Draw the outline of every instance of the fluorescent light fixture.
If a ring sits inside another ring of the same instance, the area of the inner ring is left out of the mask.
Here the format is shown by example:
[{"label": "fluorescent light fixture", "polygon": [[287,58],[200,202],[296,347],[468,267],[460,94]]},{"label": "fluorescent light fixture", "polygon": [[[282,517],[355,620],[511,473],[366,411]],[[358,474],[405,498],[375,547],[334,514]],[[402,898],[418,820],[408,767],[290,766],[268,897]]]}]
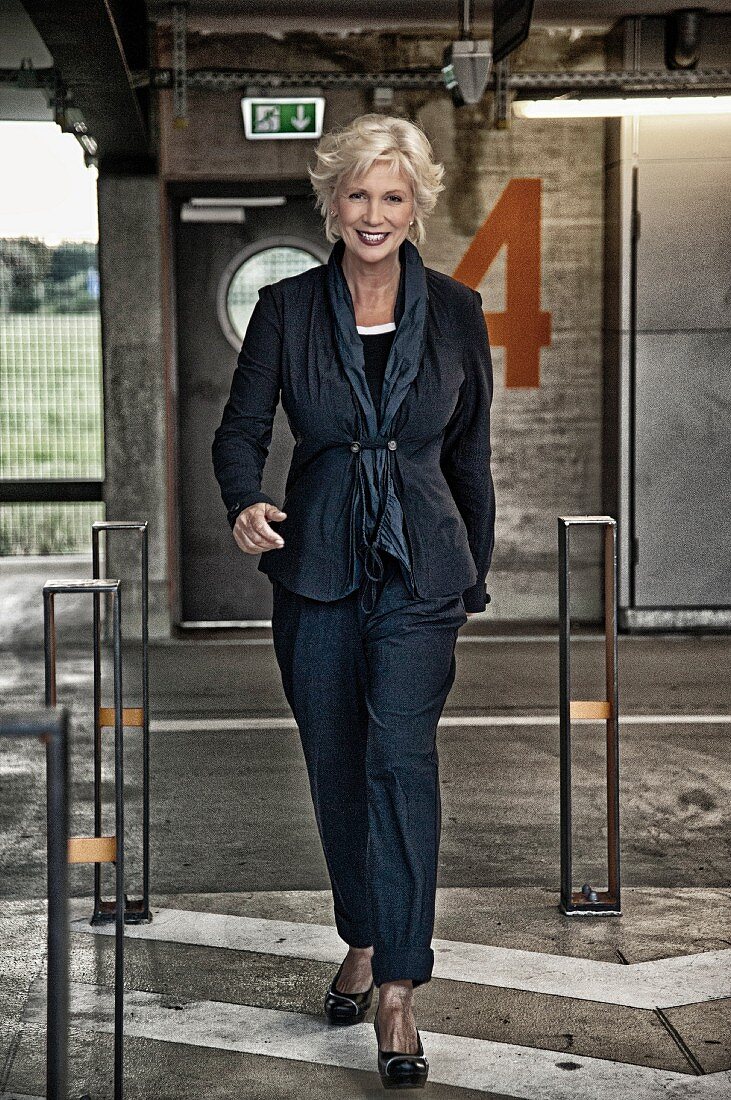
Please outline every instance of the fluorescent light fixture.
[{"label": "fluorescent light fixture", "polygon": [[233,207],[238,206],[265,207],[286,205],[286,196],[269,196],[253,197],[194,197],[190,199],[188,205],[196,207]]},{"label": "fluorescent light fixture", "polygon": [[180,214],[180,222],[213,223],[244,223],[246,219],[245,209],[239,206],[219,207],[195,207],[188,203],[181,205]]},{"label": "fluorescent light fixture", "polygon": [[565,99],[560,97],[534,100],[513,100],[512,107],[514,115],[525,118],[579,118],[636,115],[692,115],[731,113],[731,95],[693,96]]}]

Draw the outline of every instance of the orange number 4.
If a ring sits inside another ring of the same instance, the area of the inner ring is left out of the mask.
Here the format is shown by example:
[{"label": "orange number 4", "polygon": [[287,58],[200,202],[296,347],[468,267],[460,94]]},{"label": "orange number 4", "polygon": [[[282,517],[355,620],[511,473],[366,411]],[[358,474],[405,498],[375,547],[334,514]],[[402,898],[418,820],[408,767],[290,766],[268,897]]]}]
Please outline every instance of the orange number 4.
[{"label": "orange number 4", "polygon": [[497,202],[476,234],[454,273],[453,277],[476,289],[504,244],[507,248],[506,279],[506,310],[502,312],[485,313],[491,344],[505,347],[505,385],[509,388],[540,386],[540,348],[550,345],[551,313],[540,309],[541,229],[540,225],[541,179],[517,178],[508,183]]}]

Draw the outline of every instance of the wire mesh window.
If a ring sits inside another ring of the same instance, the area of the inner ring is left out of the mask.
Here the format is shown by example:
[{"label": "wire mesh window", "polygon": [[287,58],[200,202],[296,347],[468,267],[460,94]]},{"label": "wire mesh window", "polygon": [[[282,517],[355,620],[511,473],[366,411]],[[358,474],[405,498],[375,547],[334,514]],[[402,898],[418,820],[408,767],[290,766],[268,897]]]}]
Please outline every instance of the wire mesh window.
[{"label": "wire mesh window", "polygon": [[[68,479],[103,480],[103,413],[97,246],[93,243],[62,243],[54,247],[32,238],[0,239],[0,479]],[[90,546],[90,523],[103,517],[103,504],[4,504],[0,504],[0,555],[84,552]]]},{"label": "wire mesh window", "polygon": [[297,275],[311,268],[319,265],[321,261],[306,250],[294,247],[277,246],[263,249],[245,260],[234,274],[227,291],[226,302],[228,317],[239,339],[243,340],[251,315],[258,298],[258,291],[260,287],[287,277]]}]

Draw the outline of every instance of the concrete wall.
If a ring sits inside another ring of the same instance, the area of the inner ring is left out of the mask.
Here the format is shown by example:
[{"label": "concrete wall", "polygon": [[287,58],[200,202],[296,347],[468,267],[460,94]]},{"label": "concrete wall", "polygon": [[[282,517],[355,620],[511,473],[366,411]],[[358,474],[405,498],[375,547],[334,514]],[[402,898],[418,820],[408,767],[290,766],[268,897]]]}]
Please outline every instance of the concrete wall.
[{"label": "concrete wall", "polygon": [[[512,120],[508,129],[489,128],[490,96],[481,107],[456,109],[444,91],[396,92],[391,109],[422,123],[446,169],[445,185],[421,251],[426,264],[451,275],[510,179],[525,177],[542,181],[541,309],[550,312],[550,344],[540,352],[540,386],[533,388],[505,388],[505,351],[494,342],[495,388],[493,432],[497,511],[496,547],[489,586],[494,601],[487,614],[499,619],[546,619],[557,615],[556,515],[601,512],[603,183],[604,131],[602,120],[554,121]],[[160,334],[156,212],[153,180],[130,187],[121,181],[107,183],[100,217],[127,226],[132,205],[150,236],[137,235],[129,253],[109,247],[104,253],[108,302],[114,296],[117,319],[106,327],[113,344],[106,354],[109,500],[115,512],[144,503],[161,539],[165,523],[162,441],[163,375]],[[172,126],[172,92],[161,92],[157,101],[161,173],[165,180],[305,178],[313,147],[310,142],[246,142],[237,91],[188,90],[188,127]],[[307,36],[201,35],[191,31],[188,38],[188,67],[232,66],[273,70],[350,70],[440,66],[445,38],[425,35]],[[536,31],[513,60],[515,68],[603,68],[603,42],[592,36]],[[576,615],[593,618],[600,613],[599,538],[579,538],[576,542],[572,580]],[[350,89],[327,94],[325,129],[374,108],[370,93]],[[488,314],[504,310],[506,260],[503,249],[479,285]],[[145,413],[123,421],[114,406],[124,395],[136,411],[143,392]],[[169,36],[159,31],[157,64],[170,64]],[[155,471],[141,497],[142,465]],[[156,573],[161,598],[164,570],[158,559]],[[133,269],[137,293],[129,294]]]}]

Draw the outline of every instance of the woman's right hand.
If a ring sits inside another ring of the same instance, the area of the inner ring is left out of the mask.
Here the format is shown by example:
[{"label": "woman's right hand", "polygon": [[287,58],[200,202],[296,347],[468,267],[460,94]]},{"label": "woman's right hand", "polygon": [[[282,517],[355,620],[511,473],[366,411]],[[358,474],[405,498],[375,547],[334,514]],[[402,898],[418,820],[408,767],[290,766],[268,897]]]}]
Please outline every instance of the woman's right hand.
[{"label": "woman's right hand", "polygon": [[284,539],[269,524],[266,520],[279,521],[286,518],[286,513],[280,510],[276,506],[266,502],[257,502],[242,510],[237,517],[233,530],[234,538],[239,548],[245,553],[256,554],[284,546]]}]

